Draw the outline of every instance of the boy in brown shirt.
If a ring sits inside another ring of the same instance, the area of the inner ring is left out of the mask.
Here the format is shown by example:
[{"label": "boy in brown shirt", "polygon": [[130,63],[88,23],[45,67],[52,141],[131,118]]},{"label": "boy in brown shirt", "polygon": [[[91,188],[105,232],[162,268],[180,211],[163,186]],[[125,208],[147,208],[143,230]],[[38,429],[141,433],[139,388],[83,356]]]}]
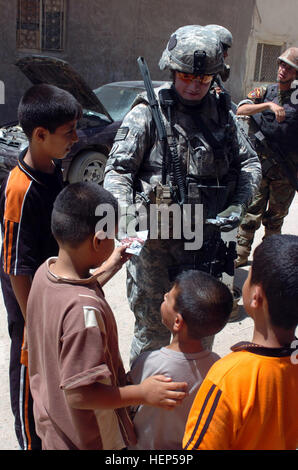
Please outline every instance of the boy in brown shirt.
[{"label": "boy in brown shirt", "polygon": [[[90,183],[76,183],[65,188],[56,199],[52,216],[52,231],[59,245],[59,256],[46,261],[36,273],[29,298],[27,312],[27,324],[30,384],[34,402],[34,413],[37,431],[42,441],[43,449],[51,450],[70,449],[122,449],[135,441],[133,426],[126,407],[143,403],[170,408],[178,404],[185,395],[186,383],[172,383],[170,378],[159,376],[150,377],[138,385],[126,385],[126,377],[119,351],[116,322],[98,281],[98,274],[107,277],[128,259],[124,253],[125,247],[114,250],[114,239],[98,227],[101,217],[95,215],[100,205],[109,205],[117,218],[117,203],[114,197],[98,185]],[[99,266],[99,270],[90,275],[90,270]]]}]

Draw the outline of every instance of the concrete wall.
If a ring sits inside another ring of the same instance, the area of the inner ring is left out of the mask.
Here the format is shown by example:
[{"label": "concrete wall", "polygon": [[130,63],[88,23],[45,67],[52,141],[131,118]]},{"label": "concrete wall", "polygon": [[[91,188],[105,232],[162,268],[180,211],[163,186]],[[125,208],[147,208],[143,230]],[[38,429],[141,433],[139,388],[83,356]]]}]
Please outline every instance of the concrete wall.
[{"label": "concrete wall", "polygon": [[244,88],[245,94],[253,87],[257,84],[253,81],[257,44],[258,42],[278,45],[282,46],[282,51],[291,46],[298,46],[297,11],[298,4],[297,0],[266,0],[256,0],[256,7],[253,16],[252,29],[247,46],[246,55],[247,64],[244,82]]},{"label": "concrete wall", "polygon": [[[233,99],[238,101],[243,93],[243,83],[245,71],[245,51],[250,31],[255,0],[245,0],[245,11],[239,8],[239,0],[108,0],[67,0],[65,51],[57,53],[45,53],[66,60],[82,75],[93,89],[107,82],[122,80],[132,80],[141,78],[136,61],[139,54],[144,56],[150,68],[152,79],[168,79],[168,74],[159,70],[158,61],[171,33],[179,27],[188,24],[206,24],[211,23],[220,24],[230,29],[234,37],[234,46],[227,61],[232,67],[232,73],[226,87],[233,93]],[[13,64],[20,57],[27,54],[16,50],[16,0],[6,1],[0,0],[0,5],[2,14],[0,20],[1,41],[0,56],[0,80],[4,80],[6,87],[6,105],[0,105],[0,124],[15,119],[18,102],[23,93],[31,84]]]}]

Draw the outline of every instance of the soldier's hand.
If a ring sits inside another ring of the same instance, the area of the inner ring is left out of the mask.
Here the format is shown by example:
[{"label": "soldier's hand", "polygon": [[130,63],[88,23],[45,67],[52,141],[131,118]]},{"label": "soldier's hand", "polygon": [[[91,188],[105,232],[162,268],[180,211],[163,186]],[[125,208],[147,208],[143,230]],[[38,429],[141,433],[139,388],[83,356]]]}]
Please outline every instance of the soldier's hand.
[{"label": "soldier's hand", "polygon": [[240,224],[244,214],[243,207],[240,203],[236,205],[232,205],[217,215],[215,219],[207,219],[205,223],[215,225],[219,227],[221,231],[226,232],[230,231],[237,227]]},{"label": "soldier's hand", "polygon": [[168,409],[172,409],[176,406],[180,404],[187,394],[187,382],[173,382],[171,378],[160,375],[156,375],[146,378],[141,384],[144,403],[151,406],[160,407]]},{"label": "soldier's hand", "polygon": [[269,105],[269,109],[275,114],[275,117],[278,122],[281,122],[285,120],[285,109],[281,106],[273,102],[269,102],[268,105]]}]

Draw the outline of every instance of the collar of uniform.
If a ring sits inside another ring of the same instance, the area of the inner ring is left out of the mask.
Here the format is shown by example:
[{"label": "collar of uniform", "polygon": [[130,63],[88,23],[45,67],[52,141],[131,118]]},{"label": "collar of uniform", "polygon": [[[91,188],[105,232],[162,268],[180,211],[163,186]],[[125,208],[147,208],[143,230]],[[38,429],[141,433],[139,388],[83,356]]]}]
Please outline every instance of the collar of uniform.
[{"label": "collar of uniform", "polygon": [[252,352],[252,353],[264,356],[275,357],[286,357],[291,355],[294,350],[294,348],[289,345],[284,347],[278,348],[272,348],[259,345],[255,343],[243,341],[238,343],[231,347],[232,352],[245,351]]},{"label": "collar of uniform", "polygon": [[24,162],[24,158],[27,152],[27,148],[26,148],[20,153],[18,161],[18,166],[29,178],[33,180],[37,183],[44,186],[47,185],[48,181],[51,180],[58,170],[59,171],[60,171],[60,167],[59,169],[55,163],[55,170],[53,174],[49,174],[36,170],[32,168]]},{"label": "collar of uniform", "polygon": [[87,285],[91,284],[95,282],[99,285],[98,281],[97,280],[98,274],[91,274],[90,277],[83,279],[77,279],[67,278],[54,274],[51,270],[51,265],[55,263],[57,259],[57,257],[50,257],[46,262],[47,270],[47,274],[49,279],[54,282],[61,283],[77,284],[82,285]]}]

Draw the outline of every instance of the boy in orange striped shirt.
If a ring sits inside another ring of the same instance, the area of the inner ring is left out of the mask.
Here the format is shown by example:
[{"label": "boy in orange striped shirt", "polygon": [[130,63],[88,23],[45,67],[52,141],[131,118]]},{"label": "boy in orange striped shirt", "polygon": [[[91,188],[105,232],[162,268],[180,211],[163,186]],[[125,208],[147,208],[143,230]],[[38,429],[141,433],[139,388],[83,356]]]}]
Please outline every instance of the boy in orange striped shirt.
[{"label": "boy in orange striped shirt", "polygon": [[1,271],[1,286],[8,317],[8,327],[11,340],[10,371],[10,389],[12,410],[15,418],[15,431],[21,450],[40,449],[40,440],[36,434],[32,409],[32,400],[29,387],[26,356],[22,350],[27,301],[33,277],[38,267],[49,257],[58,254],[58,246],[51,233],[50,224],[52,208],[56,197],[63,188],[62,169],[53,160],[63,158],[69,151],[73,143],[77,141],[76,126],[82,112],[80,105],[70,93],[53,86],[42,84],[31,87],[24,95],[19,105],[18,112],[19,121],[29,141],[29,145],[20,155],[17,165],[3,182],[0,191],[0,205],[2,236]]},{"label": "boy in orange striped shirt", "polygon": [[242,342],[231,348],[233,352],[215,363],[210,369],[197,394],[189,415],[183,440],[183,449],[188,450],[214,449],[221,450],[294,450],[298,447],[298,428],[297,424],[298,406],[297,394],[298,386],[298,340],[294,337],[298,321],[298,237],[293,235],[272,235],[264,240],[255,250],[251,269],[243,287],[243,300],[246,311],[254,321],[254,330],[252,342]]}]

